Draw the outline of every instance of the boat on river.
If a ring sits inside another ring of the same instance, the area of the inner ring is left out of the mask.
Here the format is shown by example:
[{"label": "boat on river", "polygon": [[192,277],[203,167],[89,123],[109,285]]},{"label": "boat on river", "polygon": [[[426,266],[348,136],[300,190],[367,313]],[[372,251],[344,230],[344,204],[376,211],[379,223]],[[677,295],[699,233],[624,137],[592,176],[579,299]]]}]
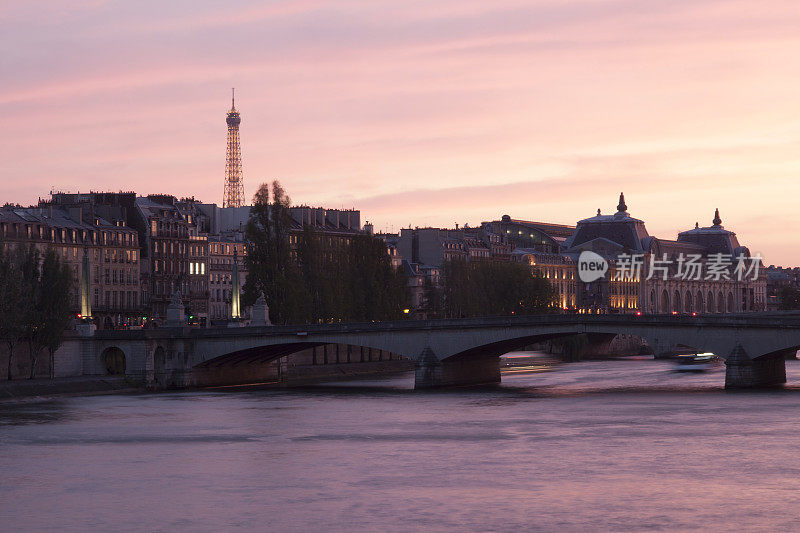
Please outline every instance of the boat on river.
[{"label": "boat on river", "polygon": [[676,364],[674,370],[678,372],[703,372],[711,370],[719,361],[718,357],[714,354],[710,352],[706,352],[702,353],[684,354],[676,356]]}]

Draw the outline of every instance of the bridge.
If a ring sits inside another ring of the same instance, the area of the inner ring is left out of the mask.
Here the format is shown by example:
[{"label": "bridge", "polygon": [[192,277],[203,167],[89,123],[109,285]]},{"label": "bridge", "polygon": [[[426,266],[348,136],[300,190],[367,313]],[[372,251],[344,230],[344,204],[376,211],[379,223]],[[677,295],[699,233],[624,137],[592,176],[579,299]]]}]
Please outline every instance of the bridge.
[{"label": "bridge", "polygon": [[411,359],[414,363],[417,388],[500,382],[499,355],[537,342],[580,335],[589,341],[584,349],[596,355],[603,354],[617,334],[640,336],[657,355],[674,352],[680,347],[715,353],[726,360],[726,388],[742,388],[779,385],[786,382],[784,357],[800,348],[800,314],[751,314],[694,316],[652,315],[545,315],[416,321],[197,329],[180,327],[129,331],[88,331],[69,340],[70,350],[79,354],[82,375],[105,374],[109,354],[124,358],[125,375],[131,379],[159,389],[167,384],[183,387],[252,382],[269,362],[308,348],[331,345],[382,350]]}]

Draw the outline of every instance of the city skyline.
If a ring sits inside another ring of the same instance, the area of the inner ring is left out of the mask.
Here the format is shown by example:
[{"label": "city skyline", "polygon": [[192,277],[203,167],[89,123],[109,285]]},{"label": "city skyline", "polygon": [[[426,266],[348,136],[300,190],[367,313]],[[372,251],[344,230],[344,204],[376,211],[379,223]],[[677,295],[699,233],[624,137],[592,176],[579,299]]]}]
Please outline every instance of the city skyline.
[{"label": "city skyline", "polygon": [[225,161],[225,120],[231,86],[237,87],[237,107],[242,115],[242,154],[246,200],[264,180],[280,179],[295,203],[357,208],[380,229],[479,223],[506,215],[570,225],[597,212],[612,213],[619,191],[625,191],[632,216],[645,220],[652,235],[671,238],[695,225],[708,226],[717,207],[724,222],[770,264],[800,265],[798,241],[790,230],[800,219],[791,200],[800,190],[794,178],[800,166],[794,62],[800,43],[794,32],[800,13],[792,2],[773,1],[757,9],[743,2],[674,2],[664,6],[625,2],[506,2],[489,7],[477,2],[446,2],[411,8],[399,3],[345,3],[332,10],[319,1],[259,5],[244,3],[215,8],[203,3],[181,6],[119,6],[105,2],[0,8],[0,24],[8,52],[2,64],[7,73],[0,97],[5,126],[2,133],[3,201],[31,204],[50,190],[135,190],[141,194],[165,192],[221,204]]}]

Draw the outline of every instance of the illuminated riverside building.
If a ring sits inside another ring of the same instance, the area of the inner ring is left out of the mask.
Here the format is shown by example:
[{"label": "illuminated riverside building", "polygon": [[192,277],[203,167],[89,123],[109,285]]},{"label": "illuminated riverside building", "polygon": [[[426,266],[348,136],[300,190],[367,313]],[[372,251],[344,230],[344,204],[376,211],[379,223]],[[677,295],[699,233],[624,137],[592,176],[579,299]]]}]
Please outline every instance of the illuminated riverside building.
[{"label": "illuminated riverside building", "polygon": [[[566,312],[591,313],[662,313],[691,314],[766,311],[766,276],[758,258],[751,258],[750,251],[739,243],[734,232],[725,229],[717,211],[711,225],[681,232],[676,241],[649,236],[644,222],[629,215],[622,194],[616,212],[610,216],[601,214],[581,220],[574,226],[514,219],[507,215],[496,221],[483,222],[479,230],[468,228],[456,229],[420,228],[402,230],[397,244],[402,259],[421,267],[440,267],[447,259],[480,260],[511,260],[521,262],[549,281],[557,293],[557,305]],[[608,273],[601,279],[585,283],[578,276],[578,259],[583,251],[595,252],[608,263]],[[728,277],[708,275],[721,256],[730,260]],[[744,272],[740,281],[734,267],[741,258],[748,267],[758,261],[758,272]],[[686,276],[684,261],[691,257],[699,269],[699,276]],[[469,252],[470,246],[475,249],[477,240],[484,249],[483,253]],[[634,261],[640,262],[640,270],[630,268]]]},{"label": "illuminated riverside building", "polygon": [[[54,205],[70,211],[78,209],[95,214],[134,230],[137,235],[137,271],[136,275],[140,309],[139,320],[160,324],[166,318],[166,309],[174,293],[179,292],[189,315],[197,317],[207,309],[207,275],[202,273],[207,270],[207,244],[204,237],[197,229],[197,210],[193,199],[179,200],[172,195],[160,194],[137,196],[135,192],[104,193],[91,192],[87,193],[55,193],[49,201],[40,201],[40,205]],[[111,273],[113,281],[113,267]]]},{"label": "illuminated riverside building", "polygon": [[[243,287],[247,277],[247,272],[244,262],[246,247],[241,234],[229,234],[209,237],[209,311],[211,324],[224,323],[232,319],[232,306],[234,294],[234,276],[238,277],[239,288]],[[251,308],[240,306],[240,319],[249,319]],[[234,264],[238,266],[234,272]]]},{"label": "illuminated riverside building", "polygon": [[[596,216],[579,221],[572,236],[565,241],[562,253],[576,260],[582,251],[592,251],[605,258],[609,263],[610,274],[599,280],[589,283],[579,282],[576,306],[579,310],[598,312],[698,314],[761,311],[766,310],[766,276],[758,258],[752,258],[749,249],[740,245],[734,232],[724,229],[718,210],[710,227],[700,227],[698,223],[693,229],[679,233],[677,240],[660,239],[649,235],[643,221],[630,217],[622,194],[615,215],[602,215],[599,210]],[[747,266],[759,262],[758,272],[744,272],[741,281],[734,270],[740,257]],[[711,275],[715,264],[724,257],[729,262],[728,277]],[[619,274],[634,274],[629,267],[632,256],[641,261],[641,268],[637,274],[625,276]],[[699,271],[689,272],[685,260],[690,257],[696,257]]]},{"label": "illuminated riverside building", "polygon": [[575,309],[577,300],[577,272],[573,258],[567,255],[555,253],[536,252],[529,249],[521,248],[511,253],[514,260],[522,262],[530,266],[532,271],[536,272],[542,277],[546,279],[557,292],[557,304],[562,310]]},{"label": "illuminated riverside building", "polygon": [[42,257],[48,248],[54,250],[60,259],[68,265],[73,274],[72,293],[67,303],[78,319],[87,311],[99,328],[106,329],[141,324],[139,279],[140,259],[137,232],[120,219],[110,221],[100,217],[91,210],[74,207],[68,209],[44,203],[38,207],[25,208],[7,207],[0,208],[0,241],[5,248],[34,245]]}]

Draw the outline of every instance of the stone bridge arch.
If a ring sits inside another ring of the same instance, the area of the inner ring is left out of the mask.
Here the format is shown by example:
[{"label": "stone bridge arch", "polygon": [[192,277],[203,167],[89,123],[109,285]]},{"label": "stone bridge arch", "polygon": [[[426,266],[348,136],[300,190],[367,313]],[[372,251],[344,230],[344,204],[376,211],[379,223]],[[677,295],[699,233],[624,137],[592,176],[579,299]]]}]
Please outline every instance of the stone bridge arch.
[{"label": "stone bridge arch", "polygon": [[123,376],[126,374],[127,364],[126,355],[124,351],[117,346],[108,346],[100,353],[100,362],[105,371],[105,375],[114,376]]},{"label": "stone bridge arch", "polygon": [[[289,353],[310,346],[337,344],[368,347],[404,356],[415,361],[418,370],[436,379],[436,368],[457,364],[454,382],[466,383],[479,375],[465,367],[466,363],[495,359],[503,353],[540,340],[584,333],[597,339],[611,339],[617,334],[635,335],[645,340],[657,354],[680,345],[690,346],[700,351],[711,351],[723,358],[740,357],[743,350],[748,364],[758,367],[764,361],[778,361],[780,353],[786,353],[800,345],[800,315],[707,315],[696,317],[670,314],[641,316],[623,315],[594,316],[560,315],[419,321],[406,321],[360,324],[254,327],[202,330],[170,328],[132,332],[98,332],[92,343],[93,356],[83,358],[98,366],[91,368],[83,367],[87,374],[105,374],[105,367],[100,366],[102,350],[116,345],[126,356],[126,376],[142,376],[155,371],[154,352],[161,346],[165,353],[165,371],[186,372],[221,362],[220,356],[234,357],[260,359],[278,357],[279,349]],[[727,293],[706,291],[705,309],[710,312],[727,304]],[[666,298],[657,302],[672,304],[669,297],[671,292],[663,291]],[[700,297],[693,302],[693,308],[701,309]],[[425,383],[419,373],[419,382]]]}]

